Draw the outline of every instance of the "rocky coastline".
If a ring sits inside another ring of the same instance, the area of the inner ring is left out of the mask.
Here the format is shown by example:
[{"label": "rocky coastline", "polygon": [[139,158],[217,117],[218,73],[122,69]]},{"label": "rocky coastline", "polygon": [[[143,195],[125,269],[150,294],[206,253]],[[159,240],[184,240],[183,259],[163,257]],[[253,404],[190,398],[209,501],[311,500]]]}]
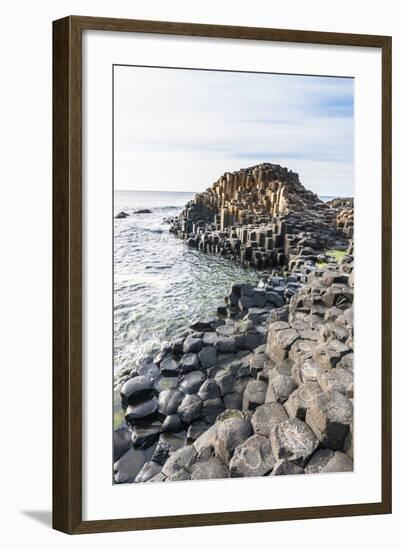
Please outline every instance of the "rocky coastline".
[{"label": "rocky coastline", "polygon": [[191,323],[183,337],[162,348],[159,353],[118,374],[114,388],[120,392],[125,421],[114,432],[114,483],[151,482],[353,471],[353,199],[338,199],[327,204],[302,187],[296,173],[268,163],[222,176],[209,190],[192,200],[180,216],[169,221],[172,234],[204,253],[220,254],[270,273],[255,288],[248,284],[235,283],[214,317]]}]

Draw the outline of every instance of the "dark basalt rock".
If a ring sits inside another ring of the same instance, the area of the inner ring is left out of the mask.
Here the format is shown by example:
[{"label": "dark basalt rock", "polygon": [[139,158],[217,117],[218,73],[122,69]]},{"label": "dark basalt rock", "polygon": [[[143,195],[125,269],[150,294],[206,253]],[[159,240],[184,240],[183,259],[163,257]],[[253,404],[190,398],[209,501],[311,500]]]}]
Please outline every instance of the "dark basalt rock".
[{"label": "dark basalt rock", "polygon": [[122,401],[123,408],[127,407],[130,404],[135,404],[138,399],[139,398],[150,394],[153,388],[153,381],[147,376],[139,375],[128,380],[122,387],[120,392]]},{"label": "dark basalt rock", "polygon": [[161,431],[161,422],[157,420],[150,420],[149,422],[143,423],[135,426],[133,431],[131,440],[134,449],[145,449],[151,446],[158,438]]},{"label": "dark basalt rock", "polygon": [[140,209],[136,211],[135,210],[134,214],[147,214],[154,213],[149,209]]},{"label": "dark basalt rock", "polygon": [[154,397],[146,398],[137,401],[135,405],[130,404],[126,409],[125,414],[125,418],[128,423],[135,423],[139,420],[151,415],[157,410],[158,404],[158,400],[156,396],[152,396]]},{"label": "dark basalt rock", "polygon": [[115,218],[118,219],[123,219],[130,216],[128,215],[130,214],[125,213],[127,212],[122,211],[117,214],[116,214]]},{"label": "dark basalt rock", "polygon": [[162,415],[168,416],[174,414],[177,410],[180,404],[184,398],[184,394],[180,390],[176,389],[168,389],[160,392],[158,399],[158,410]]}]

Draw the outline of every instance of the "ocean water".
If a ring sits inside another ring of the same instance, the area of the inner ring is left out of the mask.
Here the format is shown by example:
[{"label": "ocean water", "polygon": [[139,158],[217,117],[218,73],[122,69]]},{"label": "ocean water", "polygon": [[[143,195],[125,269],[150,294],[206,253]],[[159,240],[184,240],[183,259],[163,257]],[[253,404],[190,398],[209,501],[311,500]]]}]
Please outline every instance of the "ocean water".
[{"label": "ocean water", "polygon": [[[257,284],[263,274],[253,269],[245,269],[229,260],[217,256],[207,255],[188,248],[184,242],[169,234],[169,227],[162,219],[178,215],[188,201],[193,197],[195,193],[154,192],[141,191],[116,191],[114,198],[114,213],[124,211],[131,215],[124,219],[114,219],[114,372],[127,367],[131,368],[147,355],[158,350],[160,346],[183,333],[190,322],[198,318],[216,314],[217,305],[222,305],[233,283],[246,282]],[[150,209],[152,214],[133,214],[137,209]]]}]

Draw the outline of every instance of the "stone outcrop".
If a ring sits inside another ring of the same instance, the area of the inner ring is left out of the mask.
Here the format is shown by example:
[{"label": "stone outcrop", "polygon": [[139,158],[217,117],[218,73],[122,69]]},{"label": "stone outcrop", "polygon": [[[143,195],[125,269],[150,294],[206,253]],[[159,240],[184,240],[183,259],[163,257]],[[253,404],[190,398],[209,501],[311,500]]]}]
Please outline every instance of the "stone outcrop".
[{"label": "stone outcrop", "polygon": [[298,268],[308,261],[324,260],[325,249],[344,249],[347,245],[347,238],[352,238],[353,220],[353,199],[332,201],[326,204],[300,183],[298,174],[275,164],[265,163],[221,176],[212,186],[189,202],[183,212],[176,218],[169,220],[171,233],[186,241],[188,245],[206,253],[216,254],[235,259],[245,266],[252,266],[258,269],[283,268]]},{"label": "stone outcrop", "polygon": [[170,481],[252,476],[309,474],[353,470],[353,256],[345,255],[340,264],[332,263],[322,268],[306,266],[285,277],[271,276],[256,288],[243,284],[235,284],[219,310],[220,316],[201,320],[192,324],[183,338],[175,341],[121,376],[117,382],[125,415],[125,423],[115,433],[115,483]]}]

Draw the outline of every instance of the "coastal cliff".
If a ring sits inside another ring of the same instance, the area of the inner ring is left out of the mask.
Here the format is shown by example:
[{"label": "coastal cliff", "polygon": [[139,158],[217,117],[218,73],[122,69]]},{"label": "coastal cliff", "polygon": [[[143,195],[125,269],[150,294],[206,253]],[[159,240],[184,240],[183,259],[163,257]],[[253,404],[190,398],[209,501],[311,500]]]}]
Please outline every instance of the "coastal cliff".
[{"label": "coastal cliff", "polygon": [[[257,287],[239,282],[234,284],[213,318],[195,320],[182,336],[144,360],[119,374],[114,384],[120,393],[125,422],[114,432],[114,479],[116,483],[148,482],[351,471],[353,467],[353,265],[353,199],[337,199],[326,204],[301,185],[297,175],[276,165],[264,164],[222,176],[212,187],[189,203],[178,218],[170,220],[172,233],[203,252],[222,255],[266,271]],[[272,267],[285,268],[285,275],[272,274]]]},{"label": "coastal cliff", "polygon": [[208,189],[203,193],[197,194],[178,217],[170,220],[172,234],[186,241],[188,245],[206,253],[215,253],[238,260],[242,265],[263,269],[285,267],[289,269],[298,268],[309,260],[317,261],[319,256],[327,249],[346,248],[348,239],[353,237],[353,225],[350,218],[346,224],[338,220],[338,215],[350,206],[351,198],[344,204],[340,201],[328,203],[323,202],[317,195],[308,190],[300,183],[298,174],[278,165],[266,163],[223,175]]}]

